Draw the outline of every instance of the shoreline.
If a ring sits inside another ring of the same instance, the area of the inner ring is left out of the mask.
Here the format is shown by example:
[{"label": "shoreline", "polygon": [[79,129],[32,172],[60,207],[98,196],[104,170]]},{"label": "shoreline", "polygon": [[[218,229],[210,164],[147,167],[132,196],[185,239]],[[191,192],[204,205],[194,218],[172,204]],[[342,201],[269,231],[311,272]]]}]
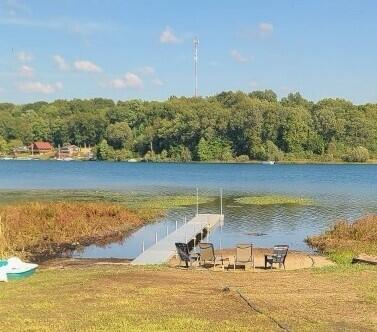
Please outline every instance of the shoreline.
[{"label": "shoreline", "polygon": [[[235,161],[237,160],[229,161],[166,161],[136,161],[131,162],[127,160],[122,161],[118,160],[99,160],[77,159],[67,161],[63,161],[66,163],[75,162],[87,162],[110,163],[145,164],[225,164],[246,164],[271,166],[276,165],[343,165],[377,165],[377,159],[369,160],[365,162],[348,162],[340,160],[328,161],[305,160],[286,160],[275,162],[274,164],[268,165],[264,164],[265,161],[254,160],[246,161]],[[61,160],[51,159],[42,159],[37,158],[29,159],[16,159],[18,158],[4,159],[0,158],[0,162],[18,161],[23,162],[27,161],[48,162],[61,162]]]}]

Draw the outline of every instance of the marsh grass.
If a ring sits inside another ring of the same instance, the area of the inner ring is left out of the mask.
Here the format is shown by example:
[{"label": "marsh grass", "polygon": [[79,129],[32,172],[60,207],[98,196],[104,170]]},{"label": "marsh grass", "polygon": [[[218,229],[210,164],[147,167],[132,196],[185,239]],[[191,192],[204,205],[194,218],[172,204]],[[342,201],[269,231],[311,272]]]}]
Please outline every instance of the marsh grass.
[{"label": "marsh grass", "polygon": [[17,254],[21,256],[33,259],[53,256],[60,253],[65,249],[113,238],[121,236],[135,228],[144,224],[144,220],[139,216],[125,207],[116,204],[108,203],[56,202],[31,202],[4,206],[0,208],[1,221],[0,251],[1,255]]},{"label": "marsh grass", "polygon": [[280,195],[265,195],[263,196],[248,196],[236,198],[235,201],[238,203],[248,205],[257,205],[261,206],[272,205],[297,205],[302,206],[311,205],[315,204],[313,200],[308,198],[296,197]]},{"label": "marsh grass", "polygon": [[[166,196],[160,195],[156,196],[100,191],[53,191],[35,190],[31,191],[0,191],[0,219],[0,257],[6,257],[10,255],[16,255],[31,259],[43,259],[58,256],[63,252],[94,243],[101,244],[122,240],[124,235],[164,214],[166,210],[196,204],[196,197],[186,195]],[[200,204],[210,201],[211,197],[200,197],[199,202]]]},{"label": "marsh grass", "polygon": [[362,253],[373,255],[377,255],[377,215],[369,215],[361,218],[352,223],[349,223],[345,221],[339,221],[329,230],[320,235],[308,237],[306,241],[309,245],[323,253],[327,253],[329,257],[338,263],[345,264],[351,263],[353,257]]}]

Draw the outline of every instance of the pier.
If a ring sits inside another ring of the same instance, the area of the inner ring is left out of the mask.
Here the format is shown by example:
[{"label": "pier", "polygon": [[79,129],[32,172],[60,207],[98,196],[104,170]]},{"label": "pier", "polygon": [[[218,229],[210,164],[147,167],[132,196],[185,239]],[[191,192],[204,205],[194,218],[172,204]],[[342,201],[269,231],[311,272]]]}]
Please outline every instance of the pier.
[{"label": "pier", "polygon": [[196,240],[199,235],[200,239],[213,230],[218,226],[223,224],[224,218],[224,214],[197,214],[196,216],[168,235],[149,248],[144,251],[130,263],[133,265],[162,264],[168,262],[176,253],[175,242],[181,242],[188,243],[193,240],[196,245]]}]

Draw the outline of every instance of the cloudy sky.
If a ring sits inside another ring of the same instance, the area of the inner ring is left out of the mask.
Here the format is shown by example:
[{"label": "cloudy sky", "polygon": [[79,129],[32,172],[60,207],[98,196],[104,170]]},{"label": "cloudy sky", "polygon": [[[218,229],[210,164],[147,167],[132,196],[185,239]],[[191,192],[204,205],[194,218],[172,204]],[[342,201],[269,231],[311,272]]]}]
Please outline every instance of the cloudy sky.
[{"label": "cloudy sky", "polygon": [[199,91],[201,95],[210,95],[226,90],[239,90],[248,91],[271,88],[281,97],[292,91],[298,91],[308,98],[316,100],[331,96],[343,97],[358,103],[377,101],[377,2],[373,0],[354,1],[332,0],[263,1],[237,0],[230,1],[200,0],[181,1],[167,0],[150,1],[146,0],[62,0],[58,1],[40,0],[0,0],[0,100],[21,103],[43,100],[101,97],[117,99],[141,98],[162,100],[172,95],[193,95],[193,57],[192,40],[197,35],[199,39]]}]

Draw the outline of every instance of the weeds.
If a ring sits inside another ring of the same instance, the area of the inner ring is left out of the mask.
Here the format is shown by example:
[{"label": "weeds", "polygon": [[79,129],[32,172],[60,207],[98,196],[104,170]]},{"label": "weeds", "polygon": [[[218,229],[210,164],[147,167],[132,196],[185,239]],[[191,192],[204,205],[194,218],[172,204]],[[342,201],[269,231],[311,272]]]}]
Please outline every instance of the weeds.
[{"label": "weeds", "polygon": [[351,262],[353,257],[361,253],[373,255],[377,255],[377,215],[368,215],[357,220],[353,223],[349,223],[345,221],[338,221],[331,229],[320,235],[307,238],[306,241],[312,247],[317,249],[321,252],[328,254],[330,258],[338,263],[347,264]]}]

